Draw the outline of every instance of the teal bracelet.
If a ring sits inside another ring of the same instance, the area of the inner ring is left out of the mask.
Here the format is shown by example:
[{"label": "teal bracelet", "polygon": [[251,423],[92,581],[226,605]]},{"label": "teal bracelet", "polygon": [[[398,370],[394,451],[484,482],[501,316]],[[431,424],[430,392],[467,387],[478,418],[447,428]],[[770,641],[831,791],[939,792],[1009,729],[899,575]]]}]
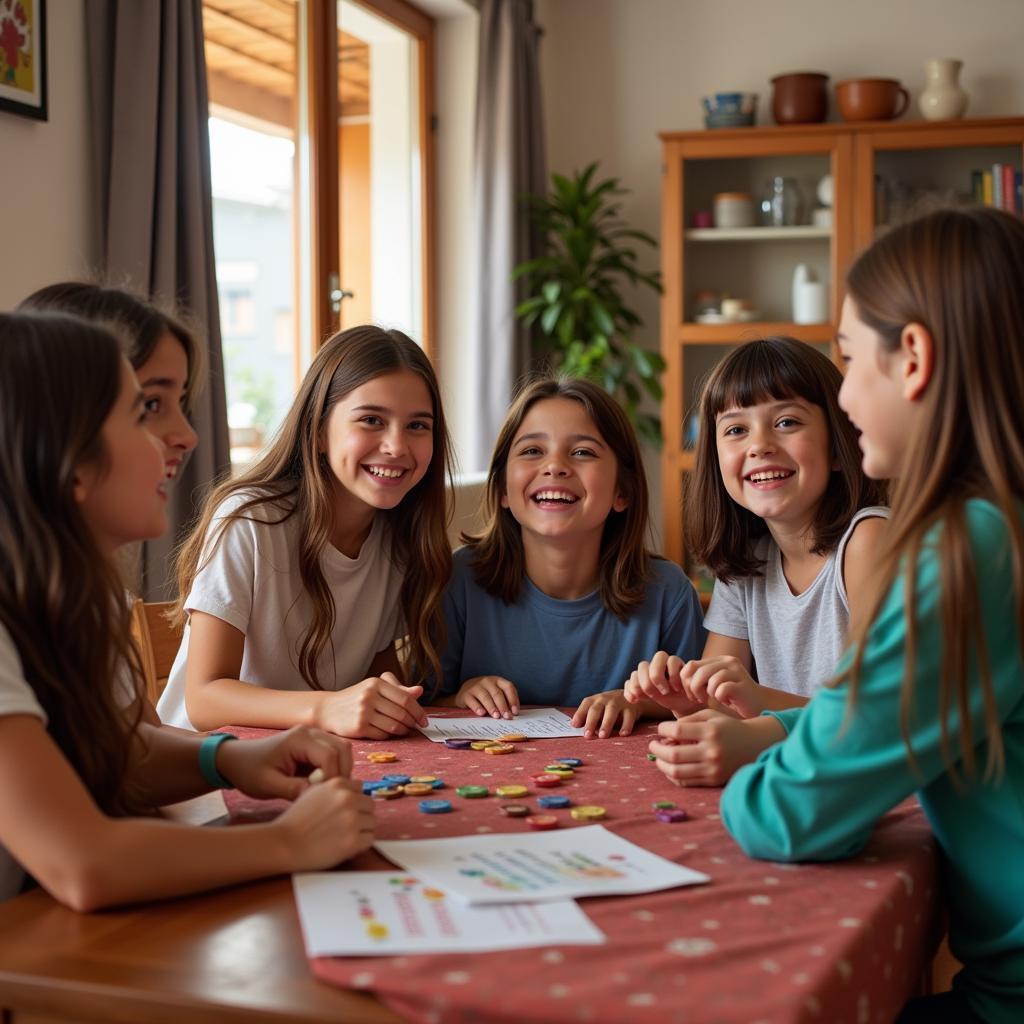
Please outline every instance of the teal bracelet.
[{"label": "teal bracelet", "polygon": [[219,772],[216,766],[216,758],[218,749],[222,743],[238,738],[228,733],[212,733],[204,738],[200,744],[198,759],[200,771],[204,779],[215,788],[224,789],[234,789],[234,785]]}]

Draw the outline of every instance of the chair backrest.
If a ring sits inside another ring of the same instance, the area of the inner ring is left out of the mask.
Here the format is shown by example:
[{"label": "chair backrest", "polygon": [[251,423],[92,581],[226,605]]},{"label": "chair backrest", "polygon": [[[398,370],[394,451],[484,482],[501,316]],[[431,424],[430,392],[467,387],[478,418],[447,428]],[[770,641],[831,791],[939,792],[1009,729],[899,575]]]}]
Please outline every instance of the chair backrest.
[{"label": "chair backrest", "polygon": [[182,639],[182,630],[172,626],[167,616],[174,602],[162,602],[146,603],[136,599],[132,611],[133,632],[141,654],[147,697],[154,705],[167,683],[168,676]]}]

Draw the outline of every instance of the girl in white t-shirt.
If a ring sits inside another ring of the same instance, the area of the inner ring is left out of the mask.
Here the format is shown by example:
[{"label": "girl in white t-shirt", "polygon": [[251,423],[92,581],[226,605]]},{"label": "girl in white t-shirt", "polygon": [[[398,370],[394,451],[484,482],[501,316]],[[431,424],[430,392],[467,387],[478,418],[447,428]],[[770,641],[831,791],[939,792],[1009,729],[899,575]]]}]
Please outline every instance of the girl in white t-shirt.
[{"label": "girl in white t-shirt", "polygon": [[[438,386],[429,360],[413,341],[401,333],[364,325],[337,334],[320,349],[274,442],[253,468],[216,489],[178,560],[180,620],[187,620],[184,638],[157,709],[164,723],[207,730],[230,724],[278,728],[305,722],[344,736],[379,738],[403,734],[426,720],[418,701],[427,672],[436,675],[444,633],[441,598],[453,565],[446,530],[445,486],[450,451]],[[402,639],[404,667],[399,662],[396,641]],[[403,686],[403,675],[418,685]]]},{"label": "girl in white t-shirt", "polygon": [[[147,428],[144,393],[112,334],[78,319],[56,314],[0,314],[0,900],[17,894],[29,874],[56,898],[78,910],[172,896],[277,873],[328,867],[368,847],[373,835],[373,806],[348,777],[352,752],[342,740],[305,727],[261,742],[229,742],[229,735],[196,737],[142,723],[141,672],[115,556],[120,547],[159,535],[166,526],[166,466],[160,446]],[[158,819],[156,808],[232,783],[254,796],[299,798],[275,823],[212,831]],[[319,767],[329,781],[313,788],[302,774]],[[124,707],[126,684],[136,697]]]},{"label": "girl in white t-shirt", "polygon": [[735,719],[720,713],[723,708],[742,718],[756,717],[764,710],[800,706],[829,678],[845,646],[851,610],[871,569],[871,554],[885,525],[884,486],[863,475],[856,431],[837,404],[842,377],[835,364],[812,346],[782,336],[745,343],[729,354],[711,374],[702,393],[695,469],[687,491],[686,520],[689,551],[717,577],[705,623],[709,636],[702,659],[685,662],[664,650],[638,666],[627,686],[627,699],[656,699],[673,708],[679,720],[662,726],[662,735],[683,745],[658,766],[677,782],[719,785],[758,751],[737,747],[736,739],[751,736],[751,730],[733,730]]}]

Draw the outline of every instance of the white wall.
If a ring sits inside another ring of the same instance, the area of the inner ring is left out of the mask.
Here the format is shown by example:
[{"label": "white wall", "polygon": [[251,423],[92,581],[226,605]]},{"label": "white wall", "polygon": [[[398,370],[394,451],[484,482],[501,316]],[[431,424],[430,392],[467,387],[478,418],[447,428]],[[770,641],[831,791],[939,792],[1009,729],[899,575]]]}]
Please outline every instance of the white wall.
[{"label": "white wall", "polygon": [[[748,0],[537,0],[537,19],[543,27],[541,66],[549,169],[566,173],[599,159],[604,176],[619,176],[633,194],[625,198],[623,214],[636,227],[660,236],[660,131],[702,128],[701,96],[718,91],[750,91],[760,93],[759,121],[771,124],[771,76],[790,70],[819,70],[830,74],[832,84],[845,78],[874,76],[900,78],[913,94],[908,118],[919,118],[915,99],[924,86],[923,61],[930,57],[955,57],[964,61],[961,83],[970,96],[968,116],[1024,115],[1024,69],[1020,57],[1024,31],[1024,4],[1019,0],[780,0],[760,5]],[[646,290],[636,294],[635,306],[646,323],[639,338],[655,349],[659,343],[658,296]],[[658,469],[654,459],[648,464],[657,491]],[[660,509],[660,495],[651,506]]]},{"label": "white wall", "polygon": [[99,218],[89,137],[89,110],[84,23],[84,0],[52,0],[48,7],[48,90],[49,120],[41,123],[0,110],[0,222],[5,240],[4,255],[0,268],[0,309],[8,309],[36,288],[63,278],[81,276],[96,266],[99,259]]}]

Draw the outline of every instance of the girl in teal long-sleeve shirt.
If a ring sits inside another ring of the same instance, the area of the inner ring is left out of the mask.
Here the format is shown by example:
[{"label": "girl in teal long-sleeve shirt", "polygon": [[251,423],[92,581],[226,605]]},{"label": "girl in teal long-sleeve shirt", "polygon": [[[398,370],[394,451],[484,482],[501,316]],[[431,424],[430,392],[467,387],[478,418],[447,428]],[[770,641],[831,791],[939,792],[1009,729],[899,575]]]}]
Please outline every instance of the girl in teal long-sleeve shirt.
[{"label": "girl in teal long-sleeve shirt", "polygon": [[[1024,222],[993,209],[938,212],[887,233],[859,258],[850,272],[838,343],[848,367],[839,402],[859,429],[866,474],[896,479],[892,517],[879,558],[868,614],[852,625],[851,648],[839,667],[836,685],[822,691],[805,707],[733,726],[777,743],[735,774],[722,796],[723,822],[748,855],[773,860],[827,860],[851,856],[866,842],[878,817],[916,790],[944,854],[949,904],[951,949],[964,965],[951,992],[910,1002],[899,1021],[981,1021],[1003,1024],[1024,1021],[1024,468]],[[660,757],[671,760],[673,747],[655,743]]]}]

